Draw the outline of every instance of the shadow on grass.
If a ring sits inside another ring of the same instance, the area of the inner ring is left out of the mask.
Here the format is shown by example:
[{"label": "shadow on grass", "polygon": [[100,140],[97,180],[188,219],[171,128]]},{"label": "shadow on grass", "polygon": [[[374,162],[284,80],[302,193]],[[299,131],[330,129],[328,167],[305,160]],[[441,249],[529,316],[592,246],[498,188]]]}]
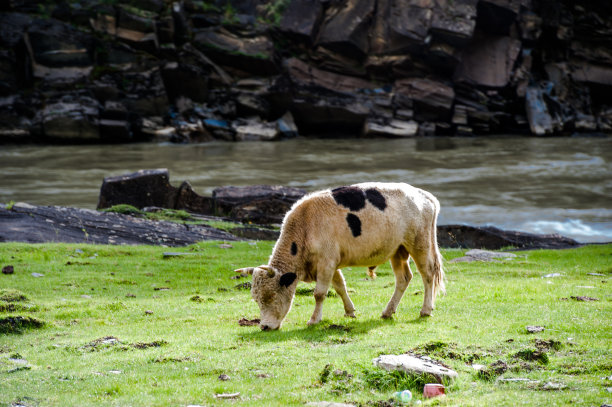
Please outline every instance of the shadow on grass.
[{"label": "shadow on grass", "polygon": [[[293,329],[282,328],[276,331],[262,331],[258,329],[241,335],[244,339],[263,342],[280,342],[290,340],[301,340],[309,342],[322,342],[335,341],[340,342],[344,341],[351,342],[351,337],[365,334],[374,329],[384,326],[393,326],[399,323],[394,319],[380,319],[360,320],[348,320],[342,324],[336,324],[326,320],[314,326],[305,326],[301,328]],[[412,324],[416,323],[420,324],[428,322],[427,318],[418,317],[414,320],[406,321]]]}]

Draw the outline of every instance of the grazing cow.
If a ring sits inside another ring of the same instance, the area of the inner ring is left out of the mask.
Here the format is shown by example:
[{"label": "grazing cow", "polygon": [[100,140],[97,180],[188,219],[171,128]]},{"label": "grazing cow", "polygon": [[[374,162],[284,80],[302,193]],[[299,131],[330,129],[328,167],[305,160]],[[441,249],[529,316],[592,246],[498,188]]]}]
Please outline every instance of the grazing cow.
[{"label": "grazing cow", "polygon": [[343,302],[346,316],[354,317],[355,308],[348,295],[344,278],[339,268],[347,266],[367,266],[372,276],[375,267],[390,259],[396,282],[394,292],[382,314],[382,318],[391,318],[413,275],[409,266],[409,257],[413,258],[424,283],[425,293],[421,316],[431,315],[437,293],[444,290],[444,275],[441,256],[437,246],[436,227],[439,205],[437,199],[430,193],[403,183],[362,183],[313,193],[296,202],[285,216],[280,235],[267,265],[239,269],[235,271],[253,275],[252,294],[261,311],[260,326],[262,330],[279,329],[292,304],[298,281],[316,281],[314,292],[316,304],[308,325],[316,324],[322,320],[322,305],[331,283]]}]

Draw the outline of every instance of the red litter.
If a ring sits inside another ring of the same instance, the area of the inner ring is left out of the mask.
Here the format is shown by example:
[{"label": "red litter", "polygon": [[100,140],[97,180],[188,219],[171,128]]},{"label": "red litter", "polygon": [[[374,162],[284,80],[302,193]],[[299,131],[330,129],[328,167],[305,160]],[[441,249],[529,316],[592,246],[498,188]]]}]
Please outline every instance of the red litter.
[{"label": "red litter", "polygon": [[425,384],[423,392],[423,396],[426,398],[431,398],[440,396],[445,395],[445,389],[444,385],[440,384],[436,384],[430,383],[429,384]]}]

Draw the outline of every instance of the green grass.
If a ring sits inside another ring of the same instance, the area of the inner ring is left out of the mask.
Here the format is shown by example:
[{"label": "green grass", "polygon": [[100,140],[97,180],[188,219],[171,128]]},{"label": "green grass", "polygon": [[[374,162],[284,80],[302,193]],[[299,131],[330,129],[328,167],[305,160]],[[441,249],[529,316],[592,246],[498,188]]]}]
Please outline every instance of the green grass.
[{"label": "green grass", "polygon": [[206,225],[226,231],[229,231],[234,228],[243,226],[243,224],[239,222],[233,222],[221,220],[217,220],[199,219],[188,212],[184,210],[180,210],[161,208],[157,211],[151,212],[146,212],[131,205],[127,204],[119,204],[100,210],[103,212],[111,212],[125,215],[129,215],[143,218],[151,220],[159,220],[199,225]]},{"label": "green grass", "polygon": [[[571,250],[518,252],[518,259],[496,263],[446,263],[448,295],[439,298],[433,318],[419,318],[423,287],[417,272],[392,321],[378,318],[393,291],[394,277],[388,265],[379,268],[377,280],[367,280],[364,267],[343,270],[357,310],[357,319],[345,319],[340,297],[331,296],[325,300],[323,322],[314,328],[305,326],[315,304],[311,295],[298,295],[281,331],[262,332],[255,326],[239,326],[239,318],[256,319],[260,314],[248,291],[237,287],[248,279],[231,279],[236,268],[266,263],[274,242],[232,242],[232,248],[221,248],[216,241],[172,250],[194,253],[192,256],[162,258],[167,248],[48,244],[0,244],[0,267],[14,265],[14,274],[0,275],[0,403],[44,406],[89,405],[149,406],[224,405],[267,406],[298,405],[317,400],[348,402],[364,406],[400,404],[388,402],[394,391],[409,387],[420,401],[424,378],[382,372],[372,366],[372,359],[381,354],[413,352],[440,360],[458,372],[460,377],[447,385],[447,397],[422,404],[473,406],[560,405],[598,406],[611,402],[612,344],[610,276],[612,272],[612,245],[590,246]],[[215,399],[215,393],[241,393],[236,400]],[[526,325],[542,325],[547,330],[532,335],[526,332]],[[442,251],[446,261],[463,254],[457,249]],[[592,296],[600,301],[578,302],[572,296]],[[523,378],[531,381],[505,382],[499,378]],[[473,369],[474,362],[485,366],[485,374]],[[548,273],[562,273],[561,277],[541,278]],[[560,390],[548,390],[550,382],[560,385]],[[305,293],[313,285],[301,283],[300,288]],[[224,373],[230,380],[218,379]]]}]

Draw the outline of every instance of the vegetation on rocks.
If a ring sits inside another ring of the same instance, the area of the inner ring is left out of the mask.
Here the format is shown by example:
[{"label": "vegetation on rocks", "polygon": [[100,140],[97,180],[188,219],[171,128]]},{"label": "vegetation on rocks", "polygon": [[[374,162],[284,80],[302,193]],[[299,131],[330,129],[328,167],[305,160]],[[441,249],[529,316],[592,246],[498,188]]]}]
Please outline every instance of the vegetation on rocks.
[{"label": "vegetation on rocks", "polygon": [[[423,402],[428,404],[474,406],[557,405],[600,405],[609,403],[612,371],[609,322],[612,318],[609,290],[611,244],[558,251],[522,251],[517,258],[495,262],[451,263],[447,261],[463,255],[462,250],[445,250],[448,294],[439,298],[433,318],[418,317],[423,285],[416,274],[392,320],[382,320],[379,316],[392,291],[394,277],[388,265],[381,267],[375,280],[366,278],[365,268],[347,268],[344,273],[357,309],[357,319],[345,319],[340,297],[327,297],[323,322],[311,328],[305,325],[315,301],[309,295],[298,295],[281,331],[263,332],[256,325],[243,323],[259,318],[257,307],[233,269],[247,265],[265,263],[274,242],[234,242],[230,245],[212,241],[176,249],[185,256],[163,256],[167,248],[148,246],[109,246],[78,244],[0,244],[0,267],[13,266],[13,274],[0,274],[0,405],[220,405],[226,403],[251,406],[298,405],[319,400],[345,402],[362,406],[399,404],[389,401],[394,391],[408,388],[422,401],[422,379],[376,369],[371,360],[382,354],[412,353],[438,360],[459,373],[458,379],[446,385],[447,398]],[[586,295],[599,301],[572,301],[567,298]],[[541,332],[529,333],[526,326],[544,326]],[[301,283],[300,289],[307,290],[312,284]],[[217,398],[234,394],[232,401]],[[557,272],[561,276],[543,278]]]}]

